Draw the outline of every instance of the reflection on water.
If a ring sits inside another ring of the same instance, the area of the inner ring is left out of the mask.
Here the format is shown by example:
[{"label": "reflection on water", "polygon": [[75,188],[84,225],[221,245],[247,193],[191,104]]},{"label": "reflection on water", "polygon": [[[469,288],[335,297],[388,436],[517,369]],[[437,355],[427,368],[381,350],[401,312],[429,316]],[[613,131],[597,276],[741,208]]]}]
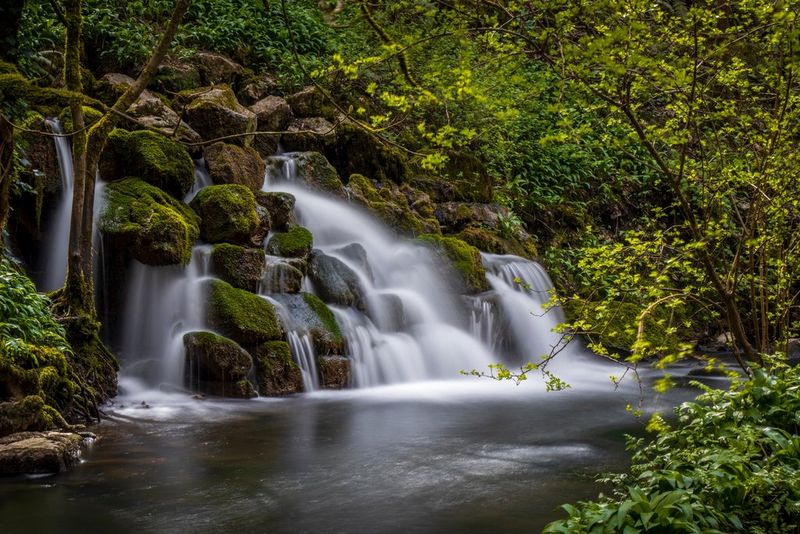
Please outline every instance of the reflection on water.
[{"label": "reflection on water", "polygon": [[[595,497],[598,489],[592,480],[598,472],[626,468],[623,433],[639,430],[636,422],[623,409],[635,396],[634,387],[624,392],[578,385],[569,391],[545,394],[534,384],[518,387],[481,380],[471,383],[429,383],[253,402],[188,401],[185,396],[131,390],[110,412],[115,419],[97,429],[105,437],[86,457],[87,461],[69,473],[56,477],[0,481],[0,532],[210,533],[215,532],[420,532],[531,532],[561,514],[554,509],[563,502]],[[690,393],[675,389],[669,396],[649,403],[664,410]],[[140,407],[145,400],[152,408]]]}]

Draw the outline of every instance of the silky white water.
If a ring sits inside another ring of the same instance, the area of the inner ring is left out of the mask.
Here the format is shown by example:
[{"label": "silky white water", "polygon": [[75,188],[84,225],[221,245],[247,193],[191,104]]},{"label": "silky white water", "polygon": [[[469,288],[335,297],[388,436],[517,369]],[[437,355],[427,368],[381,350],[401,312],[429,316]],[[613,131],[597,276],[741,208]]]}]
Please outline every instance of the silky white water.
[{"label": "silky white water", "polygon": [[[53,291],[63,286],[66,278],[70,229],[71,210],[73,197],[74,175],[70,142],[67,137],[56,135],[54,139],[56,153],[58,161],[61,183],[61,192],[55,211],[45,233],[44,248],[42,263],[43,274],[40,283],[40,290],[46,292]],[[64,134],[57,119],[48,119],[46,123],[54,134]]]}]

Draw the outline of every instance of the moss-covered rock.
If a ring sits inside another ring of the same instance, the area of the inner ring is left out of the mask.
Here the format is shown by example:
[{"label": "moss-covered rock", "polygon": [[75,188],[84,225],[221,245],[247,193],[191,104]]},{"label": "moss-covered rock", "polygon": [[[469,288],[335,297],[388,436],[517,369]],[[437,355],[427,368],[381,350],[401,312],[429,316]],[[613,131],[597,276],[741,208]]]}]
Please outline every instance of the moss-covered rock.
[{"label": "moss-covered rock", "polygon": [[240,246],[225,243],[214,246],[211,257],[214,272],[223,280],[235,287],[252,292],[256,291],[263,276],[265,267],[265,258],[263,249],[244,248]]},{"label": "moss-covered rock", "polygon": [[[72,116],[71,111],[69,107],[64,107],[58,115],[58,119],[62,129],[66,133],[70,133],[73,131]],[[90,126],[99,120],[103,115],[103,113],[94,108],[87,106],[83,106],[84,118],[85,126]]]},{"label": "moss-covered rock", "polygon": [[245,398],[256,396],[252,386],[247,379],[253,364],[250,354],[235,342],[222,336],[209,332],[189,332],[183,336],[185,351],[184,384],[193,391],[226,397]]},{"label": "moss-covered rock", "polygon": [[121,129],[115,129],[109,136],[100,161],[99,170],[104,179],[111,181],[131,176],[140,177],[146,182],[167,192],[177,199],[182,199],[191,188],[194,182],[194,164],[189,154],[181,144],[155,132],[143,130],[129,132]]},{"label": "moss-covered rock", "polygon": [[254,103],[249,109],[257,115],[258,130],[262,132],[279,132],[272,134],[260,134],[254,139],[253,146],[262,156],[267,157],[273,155],[276,151],[282,132],[288,127],[292,118],[292,114],[291,109],[283,98],[276,96],[268,96]]},{"label": "moss-covered rock", "polygon": [[381,142],[373,135],[354,124],[348,123],[342,123],[335,129],[333,141],[326,144],[324,154],[341,176],[346,177],[352,174],[361,174],[382,182],[389,181],[399,184],[404,182],[408,179],[409,173],[407,159],[400,151]]},{"label": "moss-covered rock", "polygon": [[313,244],[313,236],[309,230],[300,226],[291,227],[287,232],[281,232],[273,234],[266,247],[267,253],[276,256],[303,258],[308,257],[311,252]]},{"label": "moss-covered rock", "polygon": [[200,190],[190,204],[201,218],[200,235],[205,242],[214,243],[228,242],[245,245],[251,242],[251,238],[258,228],[261,222],[257,212],[254,194],[250,189],[242,185],[233,184],[208,186]]},{"label": "moss-covered rock", "polygon": [[409,203],[408,196],[394,183],[385,183],[380,189],[370,180],[363,175],[355,174],[350,176],[347,189],[350,193],[351,200],[363,206],[395,230],[407,235],[414,236],[427,233],[440,233],[439,222],[430,215],[426,216],[414,210]]},{"label": "moss-covered rock", "polygon": [[304,275],[303,271],[295,265],[286,261],[284,258],[271,258],[267,262],[265,272],[261,282],[261,286],[262,290],[268,293],[298,293],[301,288]]},{"label": "moss-covered rock", "polygon": [[198,51],[193,58],[193,63],[198,66],[203,84],[207,85],[228,84],[233,84],[243,75],[243,68],[240,64],[221,54],[205,51]]},{"label": "moss-covered rock", "polygon": [[335,140],[333,124],[321,117],[314,117],[310,118],[293,119],[286,128],[286,132],[281,137],[280,142],[284,149],[291,152],[299,152],[312,151],[323,152]]},{"label": "moss-covered rock", "polygon": [[346,388],[350,381],[351,367],[351,363],[350,359],[340,356],[324,356],[317,359],[317,367],[321,384],[323,388],[330,389],[342,389]]},{"label": "moss-covered rock", "polygon": [[237,92],[237,96],[240,102],[247,106],[251,106],[272,94],[277,90],[277,82],[271,75],[262,73],[248,75],[240,84],[241,89]]},{"label": "moss-covered rock", "polygon": [[344,195],[344,186],[336,170],[327,160],[324,155],[318,152],[301,152],[291,155],[295,163],[295,180],[312,190],[343,197]]},{"label": "moss-covered rock", "polygon": [[349,307],[355,307],[363,310],[365,306],[364,292],[357,274],[343,262],[337,258],[325,254],[319,250],[314,250],[310,256],[308,274],[320,296],[328,303]]},{"label": "moss-covered rock", "polygon": [[211,177],[215,184],[238,184],[247,186],[254,192],[260,191],[263,185],[266,165],[256,150],[250,147],[243,147],[227,143],[218,142],[211,145],[205,149],[204,155]]},{"label": "moss-covered rock", "polygon": [[335,108],[315,86],[309,86],[298,92],[287,97],[287,102],[296,116],[305,118],[314,117],[324,117],[327,119],[333,119],[336,112]]},{"label": "moss-covered rock", "polygon": [[256,376],[260,394],[266,396],[278,396],[302,392],[302,373],[292,357],[289,345],[283,341],[274,341],[262,344],[257,347],[254,354],[256,366]]},{"label": "moss-covered rock", "polygon": [[430,234],[419,236],[420,241],[428,245],[453,268],[458,280],[454,288],[458,291],[472,293],[478,293],[489,289],[485,271],[482,263],[479,250],[457,238]]},{"label": "moss-covered rock", "polygon": [[183,91],[177,95],[176,102],[185,112],[187,122],[206,140],[216,139],[233,135],[237,136],[226,141],[244,146],[251,146],[253,135],[239,135],[255,132],[257,127],[257,120],[254,113],[240,104],[232,90],[226,85],[215,86]]},{"label": "moss-covered rock", "polygon": [[283,338],[283,332],[273,306],[263,298],[219,280],[211,280],[209,284],[209,298],[207,307],[208,319],[210,325],[224,335],[245,346],[250,346],[268,341],[279,340]]},{"label": "moss-covered rock", "polygon": [[174,58],[167,58],[158,68],[156,73],[151,83],[152,88],[163,93],[174,93],[198,87],[202,85],[199,70],[196,66],[188,62],[181,61]]},{"label": "moss-covered rock", "polygon": [[504,236],[501,232],[483,227],[469,226],[454,236],[484,252],[488,252],[496,254],[511,254],[530,259],[534,259],[539,255],[536,246],[531,237]]},{"label": "moss-covered rock", "polygon": [[193,211],[161,190],[137,178],[128,178],[107,185],[106,192],[107,204],[100,218],[99,227],[104,237],[104,243],[120,253],[129,255],[144,264],[153,265],[187,264],[191,258],[191,249],[199,235],[198,218]]},{"label": "moss-covered rock", "polygon": [[271,296],[277,301],[284,306],[290,322],[286,329],[309,333],[316,352],[320,355],[342,354],[344,347],[344,337],[333,313],[324,302],[314,295],[309,293],[302,293],[298,294],[278,294]]},{"label": "moss-covered rock", "polygon": [[256,201],[259,205],[264,207],[269,212],[272,229],[283,232],[287,231],[289,227],[295,224],[294,217],[294,213],[295,198],[292,194],[283,192],[270,192],[258,191],[256,194]]}]

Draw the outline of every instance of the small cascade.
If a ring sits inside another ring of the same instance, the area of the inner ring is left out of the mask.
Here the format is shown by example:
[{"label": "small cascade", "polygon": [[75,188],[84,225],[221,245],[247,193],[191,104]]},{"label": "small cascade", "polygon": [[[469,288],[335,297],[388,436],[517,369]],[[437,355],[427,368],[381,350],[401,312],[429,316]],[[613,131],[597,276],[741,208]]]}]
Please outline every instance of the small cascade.
[{"label": "small cascade", "polygon": [[205,281],[209,280],[211,245],[194,246],[191,262],[186,266],[148,266],[134,261],[130,273],[130,279],[123,321],[122,357],[128,373],[151,385],[166,383],[174,385],[181,384],[184,359],[183,335],[189,331],[206,330],[205,310],[206,306],[206,292],[203,287]]},{"label": "small cascade", "polygon": [[317,355],[309,327],[309,310],[304,304],[302,297],[298,295],[278,294],[270,295],[264,294],[265,298],[271,302],[277,311],[279,319],[284,330],[293,356],[301,371],[303,383],[303,391],[309,392],[319,389],[319,379],[316,362]]},{"label": "small cascade", "polygon": [[187,195],[183,199],[185,203],[189,204],[199,191],[206,186],[213,185],[213,182],[204,159],[202,157],[194,161],[195,166],[194,173],[195,181]]},{"label": "small cascade", "polygon": [[319,389],[319,380],[316,363],[316,354],[310,334],[294,330],[287,333],[287,340],[301,370],[303,385],[303,391],[309,392]]},{"label": "small cascade", "polygon": [[109,325],[109,312],[105,295],[112,288],[108,287],[102,233],[99,229],[99,222],[101,215],[105,209],[107,201],[105,192],[107,184],[98,173],[96,177],[95,184],[93,211],[92,245],[93,249],[93,270],[96,307],[100,315],[101,321],[104,325]]},{"label": "small cascade", "polygon": [[39,290],[46,292],[53,291],[63,286],[65,281],[67,268],[71,213],[74,182],[74,174],[70,142],[67,137],[60,136],[63,132],[57,119],[48,119],[46,123],[55,135],[54,139],[61,180],[61,193],[58,204],[46,231],[41,265],[42,275]]},{"label": "small cascade", "polygon": [[497,336],[496,325],[497,320],[495,306],[494,302],[484,297],[467,299],[471,306],[470,319],[470,331],[473,336],[482,341],[494,351],[498,350],[501,345],[499,336]]}]

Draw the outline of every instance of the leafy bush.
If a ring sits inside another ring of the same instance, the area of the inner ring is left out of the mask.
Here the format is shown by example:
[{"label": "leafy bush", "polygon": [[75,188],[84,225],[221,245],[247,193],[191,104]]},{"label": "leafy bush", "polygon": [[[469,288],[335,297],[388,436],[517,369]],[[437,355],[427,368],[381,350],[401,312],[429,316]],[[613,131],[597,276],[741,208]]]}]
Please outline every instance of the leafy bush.
[{"label": "leafy bush", "polygon": [[564,506],[569,518],[550,523],[543,532],[552,533],[666,532],[673,533],[725,532],[771,533],[796,532],[800,523],[800,369],[783,367],[771,374],[757,368],[750,380],[734,384],[728,391],[714,390],[695,383],[706,391],[693,402],[685,403],[676,409],[677,421],[675,428],[664,427],[656,439],[646,445],[642,439],[629,438],[629,448],[634,451],[631,472],[606,479],[615,485],[614,497]]}]

